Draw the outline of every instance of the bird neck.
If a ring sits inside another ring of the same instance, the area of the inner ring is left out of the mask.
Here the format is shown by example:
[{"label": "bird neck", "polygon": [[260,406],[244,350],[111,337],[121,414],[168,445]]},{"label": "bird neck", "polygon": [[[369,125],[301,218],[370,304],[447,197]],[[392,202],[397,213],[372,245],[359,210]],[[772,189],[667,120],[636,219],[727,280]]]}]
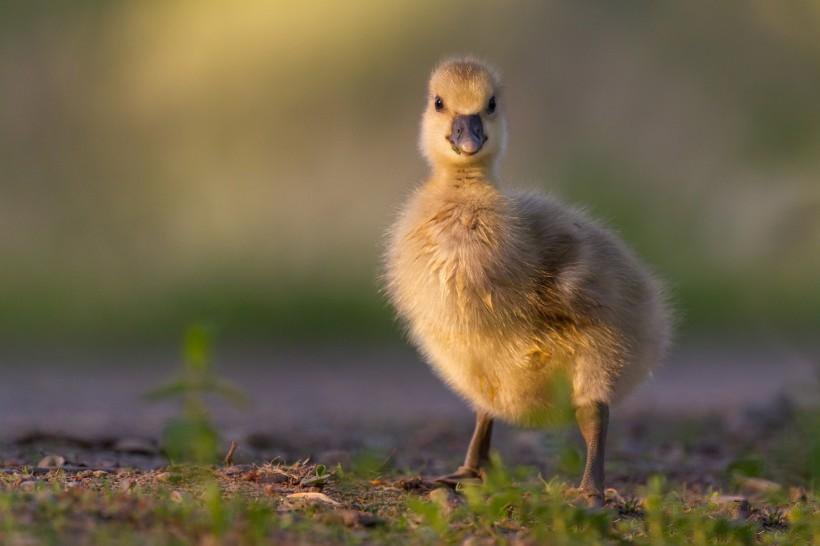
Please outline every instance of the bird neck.
[{"label": "bird neck", "polygon": [[433,178],[448,186],[457,187],[464,187],[479,184],[486,184],[495,185],[495,169],[486,164],[475,164],[473,165],[451,165],[435,166],[433,170]]}]

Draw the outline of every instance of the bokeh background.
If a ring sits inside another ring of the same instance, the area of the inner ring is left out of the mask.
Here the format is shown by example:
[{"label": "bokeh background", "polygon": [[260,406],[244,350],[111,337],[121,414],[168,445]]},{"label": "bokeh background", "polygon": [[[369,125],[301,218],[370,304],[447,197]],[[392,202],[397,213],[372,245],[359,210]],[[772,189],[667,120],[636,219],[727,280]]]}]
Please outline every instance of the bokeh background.
[{"label": "bokeh background", "polygon": [[470,52],[488,59],[503,69],[511,141],[502,172],[505,184],[543,189],[583,205],[618,229],[669,283],[681,317],[682,336],[811,337],[820,327],[820,6],[815,2],[378,2],[326,3],[247,0],[231,4],[207,0],[85,2],[3,2],[0,13],[0,337],[7,345],[137,344],[173,341],[191,320],[208,320],[227,338],[241,342],[399,342],[400,334],[377,288],[382,235],[406,193],[426,174],[415,145],[426,77],[432,65],[446,54]]}]

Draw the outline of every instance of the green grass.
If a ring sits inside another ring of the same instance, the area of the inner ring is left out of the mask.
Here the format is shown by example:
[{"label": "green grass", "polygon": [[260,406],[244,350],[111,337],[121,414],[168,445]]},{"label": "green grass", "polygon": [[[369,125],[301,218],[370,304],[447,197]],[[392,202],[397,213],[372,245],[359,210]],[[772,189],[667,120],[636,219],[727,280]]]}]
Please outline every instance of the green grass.
[{"label": "green grass", "polygon": [[[505,469],[497,459],[482,485],[470,486],[451,496],[449,505],[427,494],[430,483],[399,479],[395,473],[371,480],[338,467],[331,472],[303,462],[226,468],[212,467],[180,467],[150,472],[121,471],[116,473],[52,471],[45,476],[33,476],[25,469],[0,477],[0,541],[4,544],[90,544],[169,545],[188,544],[231,545],[284,544],[461,544],[469,538],[475,544],[634,545],[638,546],[820,544],[820,506],[813,494],[804,499],[776,504],[754,499],[749,514],[739,517],[728,510],[716,492],[693,497],[682,484],[667,485],[662,478],[654,477],[631,498],[610,491],[605,509],[589,509],[576,501],[572,489],[559,480],[543,481],[531,468]],[[295,502],[305,491],[321,497],[319,501]],[[308,481],[319,474],[322,481]]]}]

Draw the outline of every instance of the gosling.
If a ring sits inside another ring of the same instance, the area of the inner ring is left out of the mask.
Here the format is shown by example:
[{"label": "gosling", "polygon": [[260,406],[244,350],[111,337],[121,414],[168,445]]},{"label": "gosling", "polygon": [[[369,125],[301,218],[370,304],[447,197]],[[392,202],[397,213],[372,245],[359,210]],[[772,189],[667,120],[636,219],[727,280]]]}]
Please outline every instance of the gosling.
[{"label": "gosling", "polygon": [[592,505],[602,503],[605,446],[610,408],[650,374],[663,355],[669,339],[671,321],[662,286],[617,236],[576,209],[544,195],[520,192],[502,193],[497,186],[497,163],[505,148],[506,130],[503,93],[498,72],[483,62],[470,57],[443,61],[431,74],[421,126],[419,148],[432,169],[428,179],[409,198],[389,232],[385,261],[385,291],[408,330],[409,336],[437,374],[475,409],[476,424],[462,467],[438,480],[448,484],[479,478],[487,461],[494,418],[525,426],[541,426],[556,409],[556,385],[561,377],[567,378],[575,417],[586,446],[586,461],[579,490]]}]

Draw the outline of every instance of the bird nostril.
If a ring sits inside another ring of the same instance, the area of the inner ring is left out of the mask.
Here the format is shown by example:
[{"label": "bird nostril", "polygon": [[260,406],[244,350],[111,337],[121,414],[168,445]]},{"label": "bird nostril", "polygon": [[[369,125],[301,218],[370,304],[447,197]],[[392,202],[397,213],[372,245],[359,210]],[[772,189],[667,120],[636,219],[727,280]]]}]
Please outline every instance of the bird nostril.
[{"label": "bird nostril", "polygon": [[[473,148],[471,147],[479,148],[486,141],[480,116],[476,115],[460,115],[455,118],[452,123],[451,134],[448,138],[452,143],[460,147]],[[471,141],[468,143],[461,143],[465,139]]]}]

